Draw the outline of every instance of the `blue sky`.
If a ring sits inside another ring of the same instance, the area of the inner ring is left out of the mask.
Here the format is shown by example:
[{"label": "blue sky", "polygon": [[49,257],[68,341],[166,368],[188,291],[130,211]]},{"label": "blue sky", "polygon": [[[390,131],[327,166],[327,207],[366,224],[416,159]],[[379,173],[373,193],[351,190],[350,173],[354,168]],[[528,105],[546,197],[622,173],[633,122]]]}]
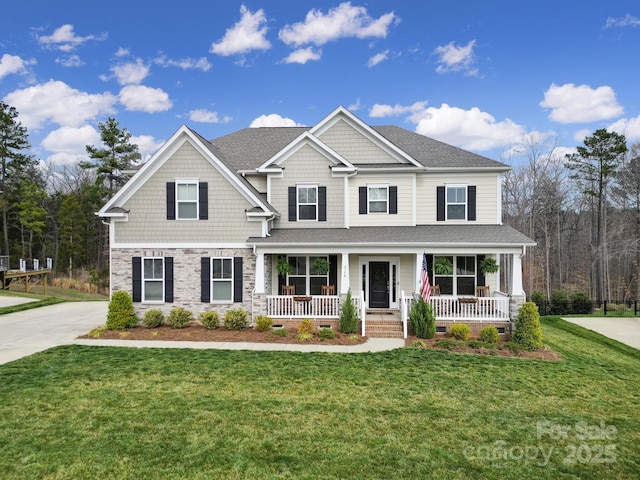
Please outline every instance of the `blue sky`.
[{"label": "blue sky", "polygon": [[360,2],[281,0],[150,2],[135,1],[24,0],[3,6],[4,25],[0,31],[0,98],[20,112],[19,120],[28,128],[34,154],[45,162],[63,166],[86,158],[85,145],[100,145],[98,124],[111,116],[130,131],[146,157],[184,123],[209,139],[249,126],[314,125],[341,104],[371,125],[393,124],[496,159],[515,158],[522,139],[531,136],[556,142],[560,152],[570,151],[598,127],[625,133],[630,144],[640,142],[640,1],[607,2],[588,0],[499,0],[445,2],[405,0]]}]

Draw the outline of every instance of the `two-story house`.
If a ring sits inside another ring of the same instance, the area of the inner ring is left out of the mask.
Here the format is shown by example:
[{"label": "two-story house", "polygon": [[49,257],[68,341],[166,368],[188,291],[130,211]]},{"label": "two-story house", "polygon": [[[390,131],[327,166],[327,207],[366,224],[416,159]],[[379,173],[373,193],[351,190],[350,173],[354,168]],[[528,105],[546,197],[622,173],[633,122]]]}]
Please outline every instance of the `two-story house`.
[{"label": "two-story house", "polygon": [[[510,328],[509,321],[525,298],[522,286],[521,259],[533,241],[501,222],[501,177],[509,166],[395,126],[371,127],[341,106],[312,127],[249,128],[209,141],[183,125],[97,214],[110,222],[110,289],[130,291],[139,314],[154,307],[166,312],[179,305],[196,313],[216,309],[222,316],[229,308],[243,308],[254,318],[260,314],[272,316],[276,325],[311,317],[318,324],[336,325],[341,304],[350,290],[358,307],[363,327],[370,333],[380,317],[401,326],[413,294],[419,292],[425,258],[433,294],[431,299],[441,331],[454,321]],[[499,273],[482,274],[480,263],[489,256],[501,266]],[[444,262],[449,268],[433,269]]]}]

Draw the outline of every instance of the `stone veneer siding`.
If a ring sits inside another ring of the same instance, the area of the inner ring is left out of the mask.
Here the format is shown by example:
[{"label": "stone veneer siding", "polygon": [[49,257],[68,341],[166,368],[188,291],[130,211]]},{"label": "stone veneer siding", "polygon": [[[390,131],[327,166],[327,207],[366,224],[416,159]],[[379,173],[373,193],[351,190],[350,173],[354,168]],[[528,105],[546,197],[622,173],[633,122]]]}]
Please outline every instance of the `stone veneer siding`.
[{"label": "stone veneer siding", "polygon": [[[160,309],[166,316],[174,307],[182,307],[193,312],[195,320],[203,311],[215,311],[219,313],[221,325],[224,313],[230,309],[241,308],[248,312],[251,322],[252,308],[252,295],[254,287],[254,275],[256,258],[250,248],[197,248],[181,249],[177,248],[155,249],[122,249],[114,248],[112,252],[111,265],[112,272],[111,277],[112,291],[123,290],[132,295],[132,257],[174,257],[174,302],[170,303],[144,302],[135,302],[134,306],[137,314],[141,320],[145,312],[151,309]],[[243,257],[243,301],[235,303],[201,303],[201,257]]]}]

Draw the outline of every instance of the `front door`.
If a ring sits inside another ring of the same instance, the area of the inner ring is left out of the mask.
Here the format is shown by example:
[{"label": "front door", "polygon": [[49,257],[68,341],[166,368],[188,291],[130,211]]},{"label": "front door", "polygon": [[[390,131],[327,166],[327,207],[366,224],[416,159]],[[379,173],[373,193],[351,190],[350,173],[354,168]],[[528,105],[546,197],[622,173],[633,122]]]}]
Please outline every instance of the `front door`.
[{"label": "front door", "polygon": [[389,262],[369,262],[369,308],[389,308]]}]

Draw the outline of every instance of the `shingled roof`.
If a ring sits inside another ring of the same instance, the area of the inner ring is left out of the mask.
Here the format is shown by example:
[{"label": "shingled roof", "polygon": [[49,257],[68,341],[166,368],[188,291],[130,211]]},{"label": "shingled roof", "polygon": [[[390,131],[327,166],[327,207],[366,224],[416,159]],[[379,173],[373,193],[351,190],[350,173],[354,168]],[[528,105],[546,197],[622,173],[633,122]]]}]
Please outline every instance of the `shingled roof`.
[{"label": "shingled roof", "polygon": [[[214,150],[229,166],[237,171],[245,171],[254,170],[272,157],[304,132],[311,129],[308,127],[263,127],[259,128],[247,128],[209,141]],[[424,167],[437,169],[442,168],[488,169],[509,170],[509,166],[505,164],[447,144],[408,130],[395,126],[371,127],[379,134],[408,154]]]}]

